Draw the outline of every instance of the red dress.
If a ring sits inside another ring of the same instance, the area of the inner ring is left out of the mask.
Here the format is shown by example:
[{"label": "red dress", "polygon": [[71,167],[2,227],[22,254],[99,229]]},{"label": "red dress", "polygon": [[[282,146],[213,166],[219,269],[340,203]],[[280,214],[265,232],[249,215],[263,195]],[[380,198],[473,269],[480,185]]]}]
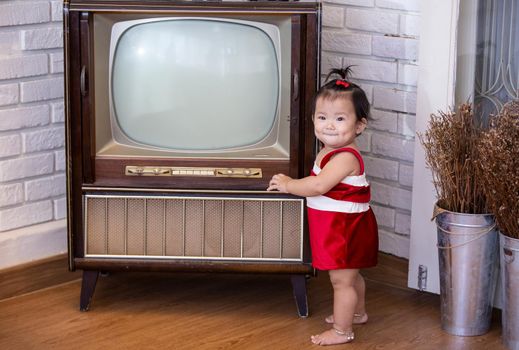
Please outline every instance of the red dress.
[{"label": "red dress", "polygon": [[340,152],[349,152],[355,155],[359,162],[361,176],[348,176],[328,192],[322,195],[307,198],[308,219],[312,254],[312,264],[316,269],[327,270],[350,268],[365,268],[377,265],[378,247],[378,231],[376,219],[372,210],[369,205],[370,195],[370,189],[364,171],[364,164],[360,153],[352,148],[347,147],[335,150],[325,155],[321,162],[321,169],[316,163],[310,175],[316,176],[328,162],[332,156]]}]

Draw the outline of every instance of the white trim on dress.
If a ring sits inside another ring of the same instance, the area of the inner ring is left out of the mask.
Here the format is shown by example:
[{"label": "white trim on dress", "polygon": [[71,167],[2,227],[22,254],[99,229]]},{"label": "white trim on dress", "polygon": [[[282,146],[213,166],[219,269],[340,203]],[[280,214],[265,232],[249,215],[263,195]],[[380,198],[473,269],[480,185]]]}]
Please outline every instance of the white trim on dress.
[{"label": "white trim on dress", "polygon": [[368,203],[360,203],[338,200],[333,199],[322,195],[319,196],[307,197],[307,207],[318,210],[348,213],[359,213],[368,211],[370,207]]},{"label": "white trim on dress", "polygon": [[[370,207],[368,203],[359,203],[341,200],[337,200],[320,194],[319,196],[307,197],[307,207],[318,210],[348,213],[359,213],[368,211]],[[346,176],[340,183],[358,187],[367,187],[369,184],[366,179],[366,174],[354,176]],[[313,169],[314,174],[318,175],[321,170],[315,163]]]}]

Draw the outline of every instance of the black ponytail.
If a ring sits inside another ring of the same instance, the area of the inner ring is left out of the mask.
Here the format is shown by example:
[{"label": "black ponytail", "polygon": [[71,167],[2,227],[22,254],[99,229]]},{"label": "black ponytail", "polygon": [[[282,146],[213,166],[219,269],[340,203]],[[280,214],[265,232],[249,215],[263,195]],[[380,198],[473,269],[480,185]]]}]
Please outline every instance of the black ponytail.
[{"label": "black ponytail", "polygon": [[348,77],[351,76],[352,71],[351,67],[354,67],[352,66],[351,65],[344,68],[337,68],[331,69],[327,76],[325,80],[327,82],[331,76],[336,75],[340,76],[340,79],[343,80],[347,80]]}]

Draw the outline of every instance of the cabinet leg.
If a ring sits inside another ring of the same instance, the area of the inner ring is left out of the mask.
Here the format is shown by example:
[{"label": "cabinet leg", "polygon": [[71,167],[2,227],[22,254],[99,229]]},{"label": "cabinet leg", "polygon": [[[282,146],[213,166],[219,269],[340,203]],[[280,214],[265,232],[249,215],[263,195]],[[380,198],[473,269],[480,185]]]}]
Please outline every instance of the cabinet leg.
[{"label": "cabinet leg", "polygon": [[88,311],[93,294],[95,290],[96,285],[99,273],[99,271],[84,270],[83,272],[81,292],[80,299],[80,311]]},{"label": "cabinet leg", "polygon": [[295,298],[299,316],[302,317],[308,317],[308,309],[307,296],[306,283],[306,279],[305,275],[291,275],[291,281],[293,289],[293,293]]}]

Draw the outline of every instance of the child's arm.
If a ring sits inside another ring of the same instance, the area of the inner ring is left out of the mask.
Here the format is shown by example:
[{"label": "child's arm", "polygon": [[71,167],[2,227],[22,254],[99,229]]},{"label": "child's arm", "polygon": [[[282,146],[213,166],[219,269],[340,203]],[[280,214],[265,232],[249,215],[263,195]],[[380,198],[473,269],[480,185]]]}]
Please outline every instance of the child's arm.
[{"label": "child's arm", "polygon": [[344,152],[335,155],[322,170],[317,176],[310,176],[299,179],[293,179],[283,174],[274,175],[269,183],[268,191],[275,190],[286,193],[307,197],[315,196],[323,194],[327,192],[345,178],[346,176],[358,174],[360,170],[360,164],[353,154]]}]

